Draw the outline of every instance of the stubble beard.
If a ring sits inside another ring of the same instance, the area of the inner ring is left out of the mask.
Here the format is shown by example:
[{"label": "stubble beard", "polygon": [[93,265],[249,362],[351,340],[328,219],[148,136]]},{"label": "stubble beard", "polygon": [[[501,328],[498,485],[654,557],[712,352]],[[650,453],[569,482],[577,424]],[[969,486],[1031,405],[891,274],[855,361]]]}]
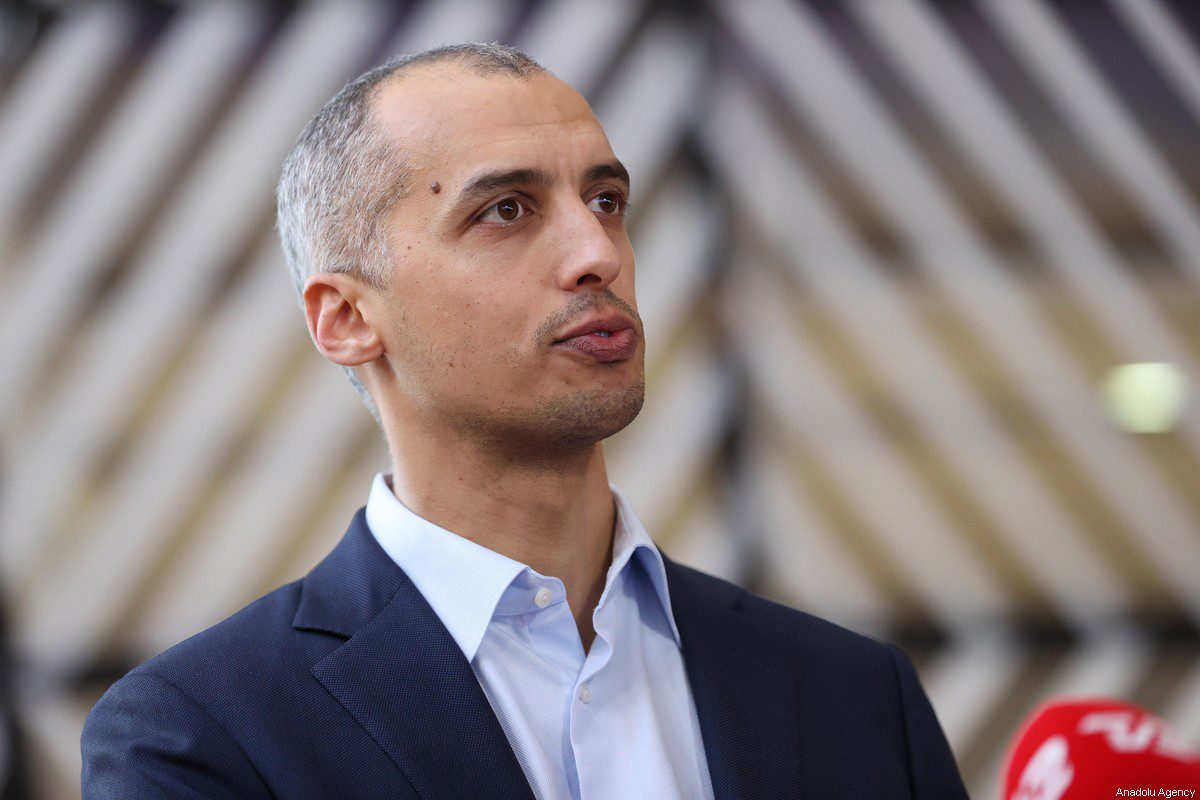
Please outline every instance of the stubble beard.
[{"label": "stubble beard", "polygon": [[584,390],[527,406],[503,406],[460,420],[470,431],[469,438],[499,461],[533,466],[540,463],[551,467],[576,457],[587,457],[598,443],[624,429],[637,417],[644,403],[645,393],[644,375],[639,375],[634,382],[622,388],[602,391]]}]

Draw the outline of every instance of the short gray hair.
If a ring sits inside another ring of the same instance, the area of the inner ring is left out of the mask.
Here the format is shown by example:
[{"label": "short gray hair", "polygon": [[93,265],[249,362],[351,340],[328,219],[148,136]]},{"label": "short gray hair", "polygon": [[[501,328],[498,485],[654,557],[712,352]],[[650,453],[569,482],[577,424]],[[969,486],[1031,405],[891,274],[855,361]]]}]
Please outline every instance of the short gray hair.
[{"label": "short gray hair", "polygon": [[[467,42],[399,56],[369,70],[345,85],[307,124],[284,161],[276,194],[278,227],[284,256],[299,296],[308,277],[320,271],[351,273],[379,286],[385,279],[390,258],[385,237],[380,236],[378,221],[395,200],[408,192],[405,158],[372,119],[372,100],[380,85],[410,67],[454,61],[473,73],[483,75],[509,75],[525,78],[547,71],[519,49],[497,43]],[[379,411],[351,367],[344,367],[348,377],[378,423]]]}]

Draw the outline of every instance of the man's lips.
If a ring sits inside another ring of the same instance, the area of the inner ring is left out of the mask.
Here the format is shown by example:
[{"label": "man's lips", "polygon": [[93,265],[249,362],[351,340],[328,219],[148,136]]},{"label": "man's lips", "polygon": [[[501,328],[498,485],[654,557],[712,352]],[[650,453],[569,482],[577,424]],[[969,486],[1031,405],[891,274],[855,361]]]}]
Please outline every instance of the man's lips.
[{"label": "man's lips", "polygon": [[554,347],[564,349],[578,356],[604,362],[625,360],[632,356],[636,349],[637,343],[636,331],[630,326],[606,334],[599,332],[583,333],[555,343]]},{"label": "man's lips", "polygon": [[625,329],[634,327],[632,320],[624,314],[614,311],[610,311],[602,313],[598,313],[584,319],[566,331],[562,332],[555,341],[557,343],[585,334],[596,332],[607,333],[612,333]]}]

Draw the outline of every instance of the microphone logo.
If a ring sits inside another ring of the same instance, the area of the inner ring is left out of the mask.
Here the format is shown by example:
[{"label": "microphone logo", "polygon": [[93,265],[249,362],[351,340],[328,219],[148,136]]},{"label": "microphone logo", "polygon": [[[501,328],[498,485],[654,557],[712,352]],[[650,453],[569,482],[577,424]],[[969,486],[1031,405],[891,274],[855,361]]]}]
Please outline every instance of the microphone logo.
[{"label": "microphone logo", "polygon": [[1020,777],[1016,792],[1010,796],[1010,800],[1059,800],[1070,786],[1074,776],[1074,767],[1068,762],[1068,742],[1063,736],[1059,735],[1047,739],[1038,749],[1026,765]]},{"label": "microphone logo", "polygon": [[1153,752],[1164,757],[1182,761],[1198,761],[1197,757],[1178,733],[1164,721],[1151,715],[1142,715],[1127,711],[1107,711],[1090,713],[1079,722],[1079,732],[1085,734],[1104,734],[1107,744],[1113,751],[1125,753],[1138,753],[1150,750],[1153,744]]}]

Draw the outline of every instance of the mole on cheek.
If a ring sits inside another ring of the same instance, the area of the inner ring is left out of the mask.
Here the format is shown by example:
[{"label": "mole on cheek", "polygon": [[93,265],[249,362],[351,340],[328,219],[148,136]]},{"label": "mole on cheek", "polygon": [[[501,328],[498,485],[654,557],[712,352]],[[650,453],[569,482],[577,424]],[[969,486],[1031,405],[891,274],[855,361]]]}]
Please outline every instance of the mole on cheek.
[{"label": "mole on cheek", "polygon": [[435,194],[440,193],[441,187],[439,182],[436,181],[431,184],[431,191]]}]

